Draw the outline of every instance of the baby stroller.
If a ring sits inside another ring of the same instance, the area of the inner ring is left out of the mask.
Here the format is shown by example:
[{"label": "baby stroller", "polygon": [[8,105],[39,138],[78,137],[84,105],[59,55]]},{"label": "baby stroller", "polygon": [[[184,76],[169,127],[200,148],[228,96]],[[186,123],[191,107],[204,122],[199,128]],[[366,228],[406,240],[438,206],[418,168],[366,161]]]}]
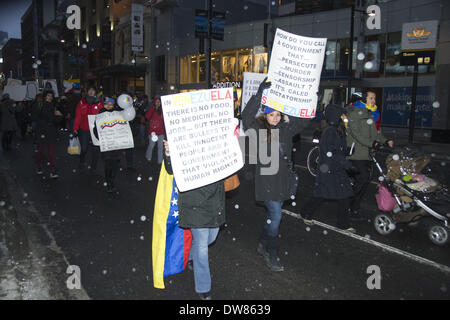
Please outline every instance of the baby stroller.
[{"label": "baby stroller", "polygon": [[372,149],[370,153],[373,162],[380,173],[378,191],[376,197],[379,210],[385,212],[375,217],[374,224],[376,231],[382,235],[387,235],[393,232],[398,224],[415,225],[419,223],[425,226],[430,240],[436,245],[444,246],[449,240],[450,227],[448,221],[450,214],[450,197],[447,188],[431,178],[421,173],[430,162],[430,158],[426,156],[414,156],[405,151],[387,156],[386,161],[386,170],[383,170],[376,158],[377,149]]}]

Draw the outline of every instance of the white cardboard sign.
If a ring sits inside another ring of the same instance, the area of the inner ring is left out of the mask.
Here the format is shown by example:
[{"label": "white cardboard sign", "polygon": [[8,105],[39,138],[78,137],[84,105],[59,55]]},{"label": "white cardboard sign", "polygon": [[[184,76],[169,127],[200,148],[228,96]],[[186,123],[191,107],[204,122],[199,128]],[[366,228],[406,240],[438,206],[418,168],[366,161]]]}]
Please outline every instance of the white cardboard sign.
[{"label": "white cardboard sign", "polygon": [[100,113],[95,116],[95,120],[99,138],[100,150],[102,152],[133,148],[134,144],[132,132],[128,121],[124,120],[122,111],[115,111],[111,112],[106,112]]},{"label": "white cardboard sign", "polygon": [[171,161],[177,186],[181,192],[192,190],[218,181],[228,177],[243,167],[242,154],[235,131],[237,124],[234,114],[233,88],[221,88],[176,94],[161,97],[166,130],[170,151]]},{"label": "white cardboard sign", "polygon": [[314,38],[299,36],[277,28],[269,66],[268,76],[272,86],[263,93],[262,104],[289,115],[302,118],[314,118],[318,99],[317,91],[319,91],[320,79],[326,47],[327,38]]}]

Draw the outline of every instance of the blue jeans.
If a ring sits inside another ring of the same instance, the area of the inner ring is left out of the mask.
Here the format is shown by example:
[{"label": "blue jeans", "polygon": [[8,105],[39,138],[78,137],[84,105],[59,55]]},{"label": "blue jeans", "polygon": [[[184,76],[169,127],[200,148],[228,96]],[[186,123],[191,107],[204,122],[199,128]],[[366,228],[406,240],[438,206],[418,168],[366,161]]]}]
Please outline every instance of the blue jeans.
[{"label": "blue jeans", "polygon": [[264,204],[266,206],[267,212],[266,223],[265,221],[264,229],[265,233],[270,237],[274,237],[278,236],[279,226],[281,221],[282,215],[282,208],[283,202],[277,201],[265,201]]},{"label": "blue jeans", "polygon": [[208,246],[216,240],[219,230],[218,226],[217,228],[192,228],[191,230],[193,237],[192,245],[190,252],[190,259],[192,258],[193,261],[194,273],[195,291],[198,293],[206,293],[211,291],[211,278],[209,264]]},{"label": "blue jeans", "polygon": [[89,148],[91,151],[91,157],[92,155],[91,163],[91,167],[94,171],[97,166],[98,161],[100,154],[100,147],[98,146],[93,145],[91,137],[90,131],[81,129],[77,132],[79,132],[79,139],[81,147],[80,160],[80,164],[84,165],[86,160],[86,156],[88,152]]}]

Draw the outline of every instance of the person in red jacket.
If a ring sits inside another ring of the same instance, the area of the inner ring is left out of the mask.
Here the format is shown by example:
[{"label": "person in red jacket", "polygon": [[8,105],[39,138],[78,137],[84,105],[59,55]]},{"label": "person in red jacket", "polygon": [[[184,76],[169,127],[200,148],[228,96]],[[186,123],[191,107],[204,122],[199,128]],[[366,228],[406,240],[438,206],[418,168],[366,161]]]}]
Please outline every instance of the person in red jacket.
[{"label": "person in red jacket", "polygon": [[157,154],[158,164],[162,164],[163,150],[163,142],[165,131],[162,110],[161,105],[161,101],[159,97],[154,98],[152,106],[146,114],[145,117],[149,122],[149,127],[148,131],[149,139],[149,144],[146,153],[146,159],[150,162],[152,158],[153,149],[156,143],[158,145]]},{"label": "person in red jacket", "polygon": [[90,147],[91,150],[92,158],[90,171],[94,172],[95,171],[100,153],[99,151],[99,147],[93,145],[89,128],[88,115],[97,115],[103,107],[103,102],[100,101],[96,95],[96,90],[93,86],[88,89],[87,95],[80,100],[77,106],[75,114],[75,119],[73,129],[74,136],[78,136],[81,146],[80,162],[79,166],[81,170],[85,167],[86,155]]}]

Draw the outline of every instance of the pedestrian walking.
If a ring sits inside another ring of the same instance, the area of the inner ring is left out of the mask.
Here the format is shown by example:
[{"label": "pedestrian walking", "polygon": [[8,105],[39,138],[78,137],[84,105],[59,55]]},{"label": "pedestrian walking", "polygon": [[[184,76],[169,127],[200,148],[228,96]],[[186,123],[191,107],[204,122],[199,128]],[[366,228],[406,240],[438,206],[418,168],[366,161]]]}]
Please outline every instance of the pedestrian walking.
[{"label": "pedestrian walking", "polygon": [[1,120],[2,142],[2,147],[4,151],[12,151],[12,142],[14,134],[17,129],[17,124],[15,116],[16,109],[16,105],[14,101],[10,99],[9,94],[5,93],[2,97],[0,104]]},{"label": "pedestrian walking", "polygon": [[78,104],[76,109],[73,130],[73,135],[79,137],[81,148],[79,168],[84,170],[87,155],[89,148],[91,151],[91,164],[90,168],[91,172],[95,172],[100,152],[99,147],[93,145],[89,128],[88,115],[97,115],[103,107],[103,103],[98,98],[96,94],[96,90],[94,87],[90,87],[86,96],[81,99]]},{"label": "pedestrian walking", "polygon": [[[104,164],[105,179],[107,186],[107,192],[112,193],[116,191],[114,181],[118,170],[120,159],[120,150],[113,150],[111,151],[106,151],[101,153]],[[104,103],[104,107],[99,112],[99,114],[106,112],[122,111],[122,109],[116,106],[114,98],[106,97]],[[98,131],[95,125],[93,132],[97,139],[99,139]]]},{"label": "pedestrian walking", "polygon": [[158,164],[162,164],[163,152],[163,142],[165,131],[162,111],[160,98],[156,97],[153,102],[153,105],[150,109],[145,116],[149,123],[148,133],[149,143],[146,153],[146,159],[151,163],[154,146],[157,145],[157,158]]},{"label": "pedestrian walking", "polygon": [[56,159],[55,148],[58,132],[58,125],[62,119],[62,114],[56,107],[54,99],[54,94],[52,90],[48,90],[43,93],[44,100],[43,103],[33,110],[32,117],[33,121],[36,125],[35,139],[36,147],[36,157],[35,159],[37,174],[43,174],[43,157],[44,149],[46,149],[49,163],[50,163],[50,178],[59,178],[56,169]]},{"label": "pedestrian walking", "polygon": [[370,182],[371,159],[369,153],[369,149],[378,145],[386,143],[392,148],[394,146],[394,142],[385,138],[375,125],[380,113],[376,113],[376,93],[369,89],[363,96],[365,103],[358,101],[347,107],[348,126],[347,143],[348,147],[354,145],[354,154],[348,158],[352,162],[352,166],[356,168],[354,178],[355,182],[353,188],[354,192],[354,196],[351,201],[350,208],[350,219],[359,220],[363,219],[360,212],[360,207],[362,199]]},{"label": "pedestrian walking", "polygon": [[356,232],[350,227],[349,216],[350,199],[353,195],[352,187],[346,170],[351,170],[352,166],[351,162],[346,159],[347,154],[346,133],[345,122],[347,118],[343,107],[331,104],[326,107],[325,116],[327,126],[323,131],[320,139],[319,150],[318,175],[316,176],[313,193],[313,197],[302,207],[301,214],[306,224],[311,225],[313,224],[312,218],[316,210],[326,201],[334,201],[337,206],[337,227],[350,232]]},{"label": "pedestrian walking", "polygon": [[[219,232],[219,227],[225,223],[225,199],[224,180],[219,181],[193,190],[178,193],[179,227],[191,230],[193,238],[189,259],[192,263],[194,275],[195,289],[201,300],[212,300],[211,289],[211,278],[209,262],[209,251],[208,246],[215,241]],[[164,155],[164,162],[166,170],[169,174],[173,174],[168,143],[164,141],[165,150]]]},{"label": "pedestrian walking", "polygon": [[[272,161],[269,163],[262,163],[260,158],[256,164],[255,181],[255,192],[256,200],[264,202],[267,212],[266,222],[258,243],[257,250],[265,259],[268,267],[273,271],[283,271],[284,269],[279,260],[278,255],[278,251],[279,245],[278,240],[279,228],[282,217],[282,204],[291,197],[288,181],[290,174],[289,164],[291,160],[292,140],[293,136],[298,133],[310,123],[307,120],[293,117],[289,117],[275,110],[268,107],[264,107],[264,113],[255,118],[257,112],[261,105],[261,101],[263,90],[270,87],[271,83],[266,81],[267,77],[260,85],[256,95],[251,98],[242,113],[242,117],[243,123],[246,129],[252,129],[256,130],[258,141],[264,141],[264,143],[259,142],[258,148],[266,148],[267,155],[271,155]],[[278,160],[279,170],[274,174],[270,175],[266,175],[261,172],[274,164],[274,160]],[[271,144],[279,141],[279,148],[277,155],[271,154]],[[260,134],[264,134],[261,139]]]}]

